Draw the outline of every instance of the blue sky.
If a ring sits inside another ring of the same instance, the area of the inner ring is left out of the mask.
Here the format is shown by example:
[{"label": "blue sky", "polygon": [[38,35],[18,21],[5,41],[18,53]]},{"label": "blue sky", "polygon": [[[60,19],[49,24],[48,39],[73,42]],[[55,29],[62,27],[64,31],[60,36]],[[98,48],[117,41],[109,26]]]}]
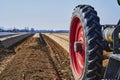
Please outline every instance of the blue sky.
[{"label": "blue sky", "polygon": [[0,27],[4,27],[6,29],[14,28],[14,27],[22,29],[22,28],[27,27],[31,28],[32,27],[36,29],[58,30],[62,29],[61,30],[65,29],[69,30],[70,23],[72,14],[74,7],[78,5],[79,4],[88,4],[94,7],[97,11],[100,18],[100,23],[103,24],[116,24],[120,18],[120,6],[117,5],[117,0],[0,0]]}]

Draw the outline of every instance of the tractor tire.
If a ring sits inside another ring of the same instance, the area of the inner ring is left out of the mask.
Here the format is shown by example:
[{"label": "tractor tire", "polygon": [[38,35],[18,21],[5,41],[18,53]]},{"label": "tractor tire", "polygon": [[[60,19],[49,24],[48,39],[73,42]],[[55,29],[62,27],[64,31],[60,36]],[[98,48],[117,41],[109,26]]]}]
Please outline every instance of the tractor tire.
[{"label": "tractor tire", "polygon": [[98,15],[97,17],[97,13],[94,9],[94,8],[88,5],[78,5],[74,10],[73,15],[72,13],[72,18],[70,28],[70,60],[73,74],[75,79],[78,80],[101,80],[102,76],[101,74],[102,68],[102,63],[103,55],[102,57],[103,52],[102,45],[101,47],[102,38],[101,27],[99,21],[100,21]]}]

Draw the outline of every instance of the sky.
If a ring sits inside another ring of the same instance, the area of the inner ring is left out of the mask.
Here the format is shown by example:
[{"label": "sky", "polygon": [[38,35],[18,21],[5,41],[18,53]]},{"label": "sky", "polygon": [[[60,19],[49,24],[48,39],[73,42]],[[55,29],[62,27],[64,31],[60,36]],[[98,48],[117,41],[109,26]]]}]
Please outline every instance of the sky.
[{"label": "sky", "polygon": [[102,25],[105,24],[117,24],[117,23],[120,18],[120,6],[118,6],[117,1],[118,0],[0,0],[0,27],[4,27],[4,29],[11,29],[15,27],[21,29],[25,28],[23,27],[33,28],[41,30],[69,30],[71,19],[72,14],[74,7],[80,4],[88,4],[94,7],[97,12],[99,17],[100,17],[100,22]]}]

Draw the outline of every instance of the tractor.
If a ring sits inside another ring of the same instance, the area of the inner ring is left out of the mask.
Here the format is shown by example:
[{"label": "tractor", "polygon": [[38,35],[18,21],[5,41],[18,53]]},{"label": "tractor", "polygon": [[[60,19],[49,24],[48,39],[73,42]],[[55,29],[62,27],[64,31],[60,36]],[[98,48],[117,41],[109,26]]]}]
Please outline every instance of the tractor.
[{"label": "tractor", "polygon": [[[73,13],[72,12],[72,17],[70,27],[70,42],[69,46],[70,50],[70,58],[71,66],[74,78],[76,79],[74,80],[99,80],[103,79],[108,80],[120,80],[120,21],[119,19],[118,24],[114,25],[101,25],[100,23],[100,19],[97,15],[97,13],[95,9],[89,5],[79,5],[77,6],[76,6]],[[103,69],[102,64],[103,62],[103,51],[111,52],[113,53],[109,56],[109,60],[108,65],[103,73]],[[117,0],[118,4],[119,6],[120,4],[120,0]]]}]

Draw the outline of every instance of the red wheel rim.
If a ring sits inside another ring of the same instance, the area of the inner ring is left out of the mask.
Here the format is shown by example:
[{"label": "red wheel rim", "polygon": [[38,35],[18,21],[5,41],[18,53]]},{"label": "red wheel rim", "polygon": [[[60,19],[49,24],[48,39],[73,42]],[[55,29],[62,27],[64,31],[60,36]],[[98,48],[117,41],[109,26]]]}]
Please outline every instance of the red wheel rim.
[{"label": "red wheel rim", "polygon": [[[70,45],[71,59],[72,63],[71,61],[72,65],[72,67],[74,71],[75,76],[78,78],[80,78],[82,75],[84,67],[85,57],[85,47],[84,36],[83,29],[80,19],[78,17],[74,17],[72,21],[71,27],[70,30]],[[81,49],[83,51],[79,52],[76,52],[74,49],[74,43],[78,41],[81,41],[82,44]]]}]

